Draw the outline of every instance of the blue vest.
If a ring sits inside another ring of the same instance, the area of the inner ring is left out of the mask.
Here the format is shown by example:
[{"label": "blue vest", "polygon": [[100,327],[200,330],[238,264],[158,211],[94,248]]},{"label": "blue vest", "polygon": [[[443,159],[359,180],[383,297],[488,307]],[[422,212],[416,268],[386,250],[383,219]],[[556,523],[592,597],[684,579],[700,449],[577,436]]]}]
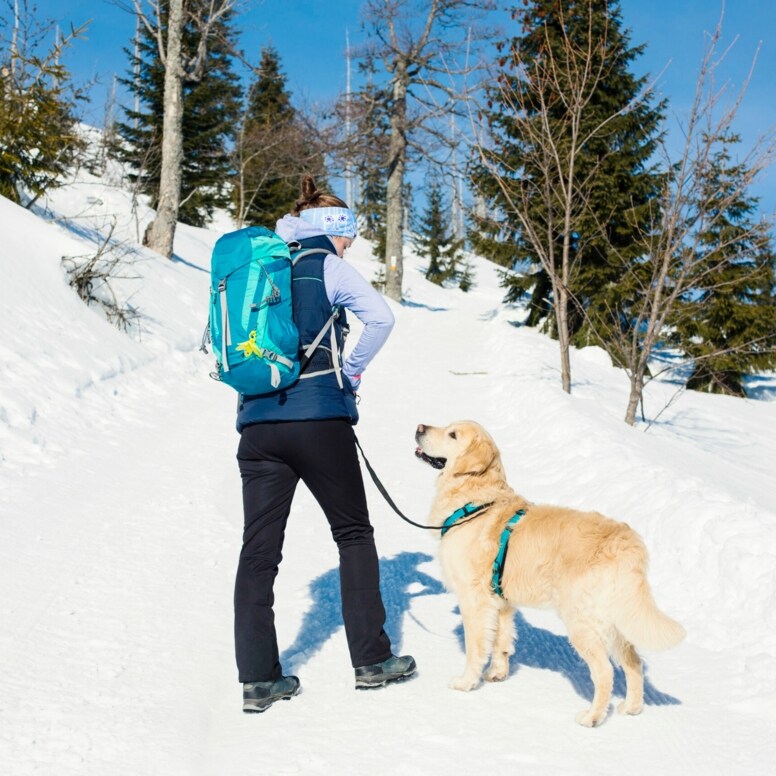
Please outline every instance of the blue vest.
[{"label": "blue vest", "polygon": [[[241,432],[248,425],[265,422],[315,420],[343,418],[355,424],[358,420],[355,396],[346,376],[341,374],[344,390],[340,387],[332,367],[331,335],[327,333],[311,358],[303,374],[311,375],[317,371],[326,373],[301,379],[284,390],[258,396],[239,395],[236,429]],[[317,253],[299,259],[292,268],[292,284],[293,318],[299,330],[301,349],[313,341],[332,314],[332,306],[327,297],[323,273],[325,254]],[[347,327],[346,312],[342,309],[332,325],[337,341],[340,363]],[[300,240],[303,249],[323,248],[332,253],[332,244],[326,236]]]}]

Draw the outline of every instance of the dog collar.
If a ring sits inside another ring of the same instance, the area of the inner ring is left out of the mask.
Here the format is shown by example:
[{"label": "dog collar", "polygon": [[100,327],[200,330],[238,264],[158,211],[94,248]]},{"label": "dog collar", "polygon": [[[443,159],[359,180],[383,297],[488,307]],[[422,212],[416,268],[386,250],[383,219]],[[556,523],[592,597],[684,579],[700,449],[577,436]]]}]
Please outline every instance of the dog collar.
[{"label": "dog collar", "polygon": [[486,509],[491,506],[493,502],[489,502],[481,505],[475,505],[470,502],[465,505],[454,512],[446,519],[441,527],[441,537],[444,537],[448,530],[456,525],[461,521]]}]

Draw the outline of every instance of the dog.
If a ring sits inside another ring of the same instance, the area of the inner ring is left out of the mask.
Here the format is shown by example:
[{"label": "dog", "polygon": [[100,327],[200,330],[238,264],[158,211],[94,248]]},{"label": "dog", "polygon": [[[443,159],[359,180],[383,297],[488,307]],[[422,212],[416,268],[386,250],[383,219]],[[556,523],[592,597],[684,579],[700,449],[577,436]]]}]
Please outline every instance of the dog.
[{"label": "dog", "polygon": [[[489,682],[506,680],[516,637],[513,610],[518,607],[553,607],[564,622],[572,645],[588,665],[594,686],[592,705],[575,716],[582,726],[595,727],[607,717],[613,685],[613,670],[609,655],[623,668],[627,685],[626,698],[617,708],[620,714],[635,715],[643,710],[643,669],[636,649],[659,650],[673,647],[686,636],[684,627],[657,609],[646,578],[647,554],[644,544],[633,528],[599,514],[528,502],[508,485],[498,448],[486,430],[474,421],[460,421],[443,428],[420,424],[416,431],[416,456],[440,471],[429,522],[441,528],[452,515],[460,520],[442,535],[439,556],[446,587],[457,596],[464,627],[466,662],[464,673],[451,681],[451,688],[468,692],[480,684],[486,664],[491,660],[484,677]],[[500,588],[496,587],[494,565],[506,525],[520,510],[524,510],[508,536]],[[476,512],[460,516],[466,504],[485,507]]]}]

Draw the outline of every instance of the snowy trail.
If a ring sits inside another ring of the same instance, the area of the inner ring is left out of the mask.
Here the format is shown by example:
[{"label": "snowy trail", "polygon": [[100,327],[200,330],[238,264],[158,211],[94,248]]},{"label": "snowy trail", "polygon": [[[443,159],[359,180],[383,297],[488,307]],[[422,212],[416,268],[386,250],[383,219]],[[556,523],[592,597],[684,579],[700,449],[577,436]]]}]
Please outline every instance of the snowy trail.
[{"label": "snowy trail", "polygon": [[[147,388],[148,375],[135,373],[117,380],[118,404],[127,393],[123,419],[72,438],[73,450],[55,469],[46,468],[18,480],[9,499],[11,521],[25,533],[18,537],[16,571],[8,597],[7,622],[17,623],[3,647],[15,669],[5,693],[4,711],[25,721],[16,741],[19,759],[12,772],[83,773],[87,764],[93,773],[185,773],[180,763],[193,729],[212,692],[214,652],[229,641],[229,596],[222,600],[222,572],[234,533],[224,514],[239,515],[239,483],[203,476],[211,456],[228,462],[227,449],[218,449],[221,438],[212,434],[212,416],[200,413],[208,381],[185,401],[164,390],[153,397],[132,391],[138,382]],[[211,622],[223,626],[210,633]]]},{"label": "snowy trail", "polygon": [[[767,774],[776,758],[776,651],[773,602],[776,523],[768,460],[775,452],[775,402],[726,403],[717,397],[686,397],[650,435],[623,427],[624,384],[594,349],[574,353],[575,395],[567,398],[558,387],[555,342],[509,324],[520,312],[501,309],[492,269],[479,264],[478,285],[468,296],[429,287],[414,267],[408,275],[409,304],[396,308],[397,330],[364,379],[358,435],[373,465],[404,512],[424,522],[435,475],[413,457],[414,426],[472,416],[485,424],[500,444],[512,484],[530,499],[593,508],[630,523],[646,538],[652,560],[650,577],[658,603],[688,627],[688,641],[668,653],[647,655],[647,707],[639,718],[610,717],[599,730],[582,729],[572,719],[591,697],[590,678],[553,613],[527,610],[516,616],[520,637],[509,680],[464,695],[446,687],[464,659],[457,603],[441,586],[433,536],[400,522],[367,479],[368,496],[378,545],[389,629],[395,645],[417,657],[418,678],[377,692],[356,693],[339,616],[336,550],[323,515],[302,486],[294,502],[276,594],[279,641],[285,667],[302,677],[303,695],[260,715],[242,715],[232,651],[232,588],[242,523],[231,391],[206,379],[210,363],[195,351],[204,276],[191,265],[150,264],[149,345],[126,344],[105,328],[111,362],[130,366],[104,370],[109,356],[85,358],[62,347],[55,355],[74,372],[99,375],[74,393],[63,370],[54,388],[39,389],[50,354],[30,358],[30,395],[21,392],[22,375],[14,375],[12,407],[36,409],[34,419],[3,429],[7,455],[0,473],[0,544],[2,700],[0,704],[0,769],[8,774],[146,774],[204,776],[259,771],[272,774],[467,774],[489,769],[535,774]],[[210,240],[184,232],[183,256],[202,267]],[[80,339],[103,330],[76,310]],[[351,259],[368,278],[373,270],[364,251]],[[662,402],[672,387],[653,386],[651,401]],[[23,361],[15,351],[0,355],[16,365]],[[622,676],[617,677],[614,696],[623,695]]]},{"label": "snowy trail", "polygon": [[[258,718],[240,715],[231,644],[231,586],[240,528],[239,480],[234,462],[231,404],[202,371],[149,399],[133,384],[147,385],[151,376],[138,372],[117,380],[121,418],[72,442],[77,451],[57,471],[43,470],[20,482],[10,501],[28,518],[25,546],[38,547],[18,570],[20,584],[37,586],[29,612],[11,635],[16,676],[6,690],[5,712],[29,721],[19,730],[12,772],[208,774],[240,772],[261,747],[262,770],[269,773],[330,773],[334,762],[345,773],[469,773],[485,761],[495,767],[519,767],[526,773],[613,773],[625,767],[635,773],[655,773],[650,761],[671,762],[676,772],[692,772],[701,760],[706,773],[755,773],[767,759],[749,746],[756,719],[736,717],[715,699],[731,666],[689,645],[648,661],[658,673],[646,696],[654,702],[639,719],[610,719],[600,731],[586,731],[573,724],[572,714],[584,705],[590,682],[552,614],[527,612],[518,624],[522,634],[510,681],[466,695],[447,690],[447,682],[463,660],[459,620],[452,597],[441,591],[433,539],[397,521],[370,486],[370,500],[378,533],[390,628],[400,630],[404,648],[415,653],[421,672],[415,681],[374,693],[356,693],[336,609],[336,554],[324,521],[307,492],[299,492],[289,526],[286,555],[277,588],[281,651],[298,642],[309,606],[319,607],[302,645],[312,655],[288,658],[304,680],[304,695]],[[358,432],[375,465],[389,450],[391,489],[422,521],[434,476],[413,461],[411,433],[417,419],[383,413],[380,421],[362,406],[365,418]],[[469,402],[471,389],[462,377],[439,374],[448,413]],[[498,400],[504,388],[494,384],[477,390],[484,404]],[[417,411],[438,421],[439,408],[431,402]],[[419,325],[432,337],[432,322],[424,320]],[[712,686],[705,669],[720,671]]]}]

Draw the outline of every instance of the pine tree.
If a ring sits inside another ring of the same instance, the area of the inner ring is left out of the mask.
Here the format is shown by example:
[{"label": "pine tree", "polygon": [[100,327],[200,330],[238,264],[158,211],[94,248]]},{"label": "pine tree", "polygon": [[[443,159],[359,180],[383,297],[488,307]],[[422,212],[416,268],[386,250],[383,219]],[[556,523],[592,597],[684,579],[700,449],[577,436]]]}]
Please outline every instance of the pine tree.
[{"label": "pine tree", "polygon": [[459,288],[464,292],[470,291],[474,285],[474,271],[471,262],[468,258],[464,257],[458,264],[457,275]]},{"label": "pine tree", "polygon": [[[374,225],[373,237],[369,238],[366,231],[361,234],[373,241],[372,254],[379,263],[372,285],[385,294],[386,272],[386,259],[387,231],[386,223],[387,215],[387,188],[384,182],[384,177],[372,174],[368,179],[374,186],[375,198],[365,206],[362,202],[359,206],[359,213],[368,212]],[[406,182],[402,191],[402,206],[405,219],[403,233],[409,233],[409,215],[412,210],[412,186],[410,182]]]},{"label": "pine tree", "polygon": [[[585,107],[580,134],[586,136],[606,118],[622,111],[586,142],[576,161],[576,178],[584,183],[587,202],[578,208],[572,225],[571,244],[572,275],[570,287],[572,301],[569,317],[570,334],[577,345],[595,342],[619,322],[612,314],[614,297],[627,291],[624,266],[639,259],[649,203],[658,195],[660,180],[648,164],[656,144],[663,105],[654,106],[636,99],[645,88],[646,78],[636,78],[628,69],[645,47],[630,45],[630,32],[623,30],[619,0],[532,0],[512,13],[522,32],[510,40],[501,59],[502,83],[489,90],[489,106],[483,118],[492,126],[493,157],[498,159],[500,183],[482,163],[473,164],[472,182],[476,191],[483,197],[488,215],[474,213],[473,247],[480,253],[510,269],[501,278],[507,290],[506,301],[514,301],[530,293],[528,325],[535,326],[546,322],[553,333],[551,282],[533,247],[511,211],[500,184],[512,187],[517,177],[540,180],[543,173],[532,165],[533,150],[517,132],[513,118],[514,107],[505,96],[504,84],[512,84],[517,76],[509,70],[515,52],[520,61],[531,63],[546,55],[544,48],[549,42],[561,73],[568,54],[564,49],[564,31],[569,41],[583,49],[591,38],[607,40],[603,61],[592,63],[607,73]],[[565,107],[558,94],[544,94],[550,122],[561,120]],[[537,200],[530,217],[539,226],[547,221],[544,204]],[[530,115],[541,121],[539,103],[532,106]],[[560,245],[564,235],[556,230],[553,239]]]},{"label": "pine tree", "polygon": [[[440,182],[433,179],[427,193],[427,203],[425,211],[418,223],[414,239],[415,248],[418,254],[428,259],[429,263],[425,273],[426,279],[439,285],[451,280],[456,280],[461,284],[461,251],[464,240],[456,240],[451,226],[446,220],[444,214],[446,210]],[[464,291],[471,287],[470,267],[463,277]]]},{"label": "pine tree", "polygon": [[381,170],[373,168],[366,168],[364,176],[360,178],[360,195],[356,208],[356,213],[359,223],[361,236],[373,242],[373,255],[384,263],[385,251],[385,223],[386,191],[384,183],[384,175]]},{"label": "pine tree", "polygon": [[111,153],[129,166],[127,177],[136,186],[137,190],[150,198],[151,206],[155,207],[158,201],[161,158],[161,146],[163,111],[163,90],[164,74],[162,64],[159,58],[158,45],[145,27],[138,23],[136,36],[133,40],[133,50],[125,48],[124,52],[129,58],[128,76],[117,80],[132,93],[137,109],[123,106],[126,122],[117,121],[115,128],[117,139]]},{"label": "pine tree", "polygon": [[344,151],[349,157],[351,167],[359,182],[359,194],[357,203],[353,203],[358,219],[361,236],[373,242],[373,255],[384,264],[386,240],[385,222],[386,216],[386,168],[388,156],[388,137],[390,130],[390,121],[386,106],[387,100],[385,91],[377,87],[372,79],[373,75],[367,68],[368,80],[363,89],[349,96],[349,109],[354,117],[355,128],[352,137],[347,139]]},{"label": "pine tree", "polygon": [[740,136],[729,134],[720,139],[720,147],[711,159],[703,176],[701,196],[707,196],[720,204],[710,210],[710,218],[704,225],[698,239],[702,255],[695,264],[695,277],[674,314],[674,341],[695,363],[687,384],[690,389],[745,397],[744,375],[776,367],[776,294],[775,256],[768,223],[757,220],[758,198],[747,195],[745,182],[747,171],[744,165],[732,163],[730,147],[740,142]]},{"label": "pine tree", "polygon": [[[178,217],[181,222],[203,227],[211,220],[214,209],[228,205],[231,164],[228,147],[233,137],[239,114],[239,103],[241,92],[229,53],[235,34],[231,27],[232,14],[228,14],[214,25],[214,31],[208,45],[207,60],[199,80],[185,80],[183,84],[183,158],[181,188],[181,204]],[[145,27],[141,29],[136,52],[125,49],[130,61],[129,76],[120,80],[141,103],[140,111],[125,107],[126,121],[116,124],[120,140],[114,152],[117,157],[131,165],[129,179],[138,185],[139,191],[149,196],[151,206],[155,208],[158,202],[161,165],[161,147],[164,104],[164,68],[160,60],[157,41]],[[187,55],[192,55],[199,39],[191,19],[184,28],[184,47]],[[166,12],[162,4],[162,26],[166,25]]]},{"label": "pine tree", "polygon": [[230,155],[230,146],[234,138],[234,129],[239,119],[241,89],[237,75],[233,71],[230,50],[234,49],[236,33],[231,26],[233,15],[229,14],[219,22],[209,43],[207,61],[201,79],[184,85],[184,152],[180,220],[195,226],[205,226],[212,218],[214,208],[227,208],[230,198],[230,180],[233,174]]},{"label": "pine tree", "polygon": [[[73,87],[68,70],[60,63],[60,54],[85,28],[76,29],[66,38],[57,37],[48,51],[39,51],[34,43],[53,34],[53,24],[48,22],[38,23],[26,18],[12,20],[27,33],[9,41],[0,41],[0,89],[0,195],[29,207],[49,190],[57,187],[85,146],[76,127],[76,103],[83,96]],[[0,17],[0,30],[6,26]]]},{"label": "pine tree", "polygon": [[305,120],[293,106],[277,50],[271,46],[263,47],[257,78],[249,89],[242,125],[235,152],[235,166],[238,171],[232,196],[233,207],[239,222],[255,223],[273,228],[277,219],[292,210],[299,195],[299,181],[305,173],[311,173],[320,189],[325,189],[326,170],[321,144],[315,132],[306,125]]},{"label": "pine tree", "polygon": [[[286,79],[280,68],[279,54],[273,47],[264,47],[262,52],[258,78],[249,91],[247,111],[246,134],[248,141],[259,134],[262,138],[271,130],[279,135],[293,125],[295,115],[286,86]],[[291,210],[298,195],[298,181],[282,174],[266,177],[265,168],[271,168],[263,154],[258,154],[246,168],[245,176],[247,189],[256,191],[247,213],[246,221],[272,226],[279,217]],[[271,153],[278,154],[274,148]]]}]

